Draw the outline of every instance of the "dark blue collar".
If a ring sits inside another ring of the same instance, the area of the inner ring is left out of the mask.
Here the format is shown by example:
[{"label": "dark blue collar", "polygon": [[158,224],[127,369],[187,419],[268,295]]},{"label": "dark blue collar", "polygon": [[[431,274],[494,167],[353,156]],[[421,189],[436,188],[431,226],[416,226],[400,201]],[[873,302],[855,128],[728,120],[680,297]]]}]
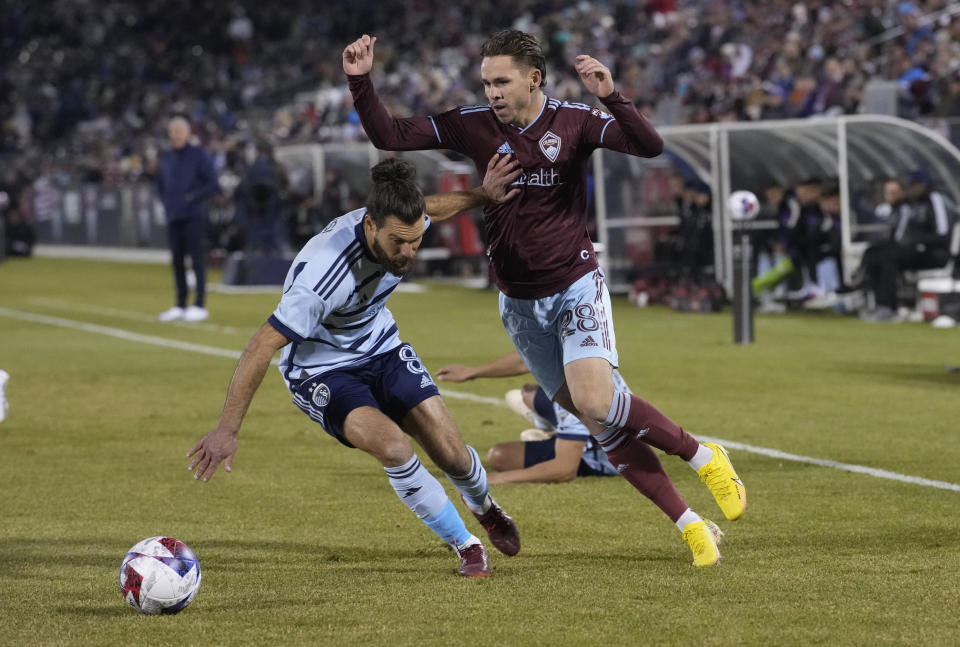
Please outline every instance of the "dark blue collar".
[{"label": "dark blue collar", "polygon": [[377,262],[377,260],[370,249],[367,243],[363,225],[366,213],[355,227],[355,232],[356,238],[361,244],[365,257],[373,262]]}]

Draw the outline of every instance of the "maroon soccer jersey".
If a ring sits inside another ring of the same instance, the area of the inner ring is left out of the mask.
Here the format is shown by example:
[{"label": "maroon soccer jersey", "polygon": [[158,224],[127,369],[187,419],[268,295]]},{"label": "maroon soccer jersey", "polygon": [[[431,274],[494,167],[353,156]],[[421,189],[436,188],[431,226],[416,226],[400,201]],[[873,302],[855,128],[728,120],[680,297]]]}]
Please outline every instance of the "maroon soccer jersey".
[{"label": "maroon soccer jersey", "polygon": [[348,76],[357,112],[372,144],[383,150],[451,149],[471,157],[481,177],[494,153],[512,154],[524,171],[515,183],[521,187],[521,194],[503,204],[485,208],[491,278],[506,296],[527,299],[543,298],[561,292],[581,276],[597,267],[597,260],[586,227],[586,163],[591,153],[599,147],[645,157],[657,156],[662,150],[662,140],[647,119],[617,92],[601,100],[613,115],[584,104],[565,102],[546,96],[539,116],[525,128],[499,122],[490,106],[464,106],[430,117],[394,118],[377,97],[369,75]]}]

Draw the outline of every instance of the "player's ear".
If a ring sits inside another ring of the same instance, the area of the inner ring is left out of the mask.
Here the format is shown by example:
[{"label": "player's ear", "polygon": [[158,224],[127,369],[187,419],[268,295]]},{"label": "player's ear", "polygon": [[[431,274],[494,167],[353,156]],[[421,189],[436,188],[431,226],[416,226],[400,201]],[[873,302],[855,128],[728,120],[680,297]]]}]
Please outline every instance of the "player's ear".
[{"label": "player's ear", "polygon": [[535,67],[532,67],[529,74],[530,88],[531,92],[541,85],[542,78],[541,73],[539,69]]},{"label": "player's ear", "polygon": [[376,224],[372,217],[369,213],[365,213],[363,220],[363,225],[364,231],[370,235],[375,235],[377,229]]}]

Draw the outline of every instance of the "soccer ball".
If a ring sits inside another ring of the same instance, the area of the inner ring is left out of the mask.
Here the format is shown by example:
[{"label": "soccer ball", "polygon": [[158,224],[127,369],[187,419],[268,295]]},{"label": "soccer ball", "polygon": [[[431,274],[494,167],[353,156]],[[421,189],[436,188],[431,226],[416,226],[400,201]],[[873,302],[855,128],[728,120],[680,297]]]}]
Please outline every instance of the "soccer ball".
[{"label": "soccer ball", "polygon": [[746,220],[755,218],[759,211],[759,202],[755,194],[749,191],[743,190],[732,192],[727,201],[727,207],[731,217],[734,220]]},{"label": "soccer ball", "polygon": [[182,542],[171,537],[158,536],[141,540],[129,550],[124,558],[119,571],[119,582],[122,596],[133,608],[145,614],[176,614],[188,606],[194,598],[200,586],[201,574],[199,562],[190,548]]}]

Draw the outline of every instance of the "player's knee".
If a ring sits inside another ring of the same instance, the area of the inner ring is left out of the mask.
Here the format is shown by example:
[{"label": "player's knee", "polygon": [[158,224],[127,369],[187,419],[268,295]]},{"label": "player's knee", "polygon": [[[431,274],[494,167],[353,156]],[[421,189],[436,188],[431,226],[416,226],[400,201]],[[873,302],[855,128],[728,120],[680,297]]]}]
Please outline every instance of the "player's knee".
[{"label": "player's knee", "polygon": [[450,444],[437,448],[436,455],[432,457],[436,465],[447,474],[456,475],[462,475],[470,473],[473,467],[473,460],[465,446],[458,447],[452,444]]},{"label": "player's knee", "polygon": [[386,467],[393,467],[403,465],[413,457],[413,450],[409,442],[402,435],[385,437],[375,448],[368,448],[367,451],[373,455]]},{"label": "player's knee", "polygon": [[539,389],[539,385],[535,384],[525,384],[521,389],[522,400],[529,410],[535,411],[535,400],[537,392]]},{"label": "player's knee", "polygon": [[573,404],[582,417],[602,422],[607,418],[612,401],[612,392],[602,388],[590,387],[585,387],[578,389],[571,389],[571,396]]},{"label": "player's knee", "polygon": [[506,471],[505,465],[506,457],[506,453],[501,445],[498,444],[491,447],[486,458],[486,464],[488,468],[497,471]]}]

